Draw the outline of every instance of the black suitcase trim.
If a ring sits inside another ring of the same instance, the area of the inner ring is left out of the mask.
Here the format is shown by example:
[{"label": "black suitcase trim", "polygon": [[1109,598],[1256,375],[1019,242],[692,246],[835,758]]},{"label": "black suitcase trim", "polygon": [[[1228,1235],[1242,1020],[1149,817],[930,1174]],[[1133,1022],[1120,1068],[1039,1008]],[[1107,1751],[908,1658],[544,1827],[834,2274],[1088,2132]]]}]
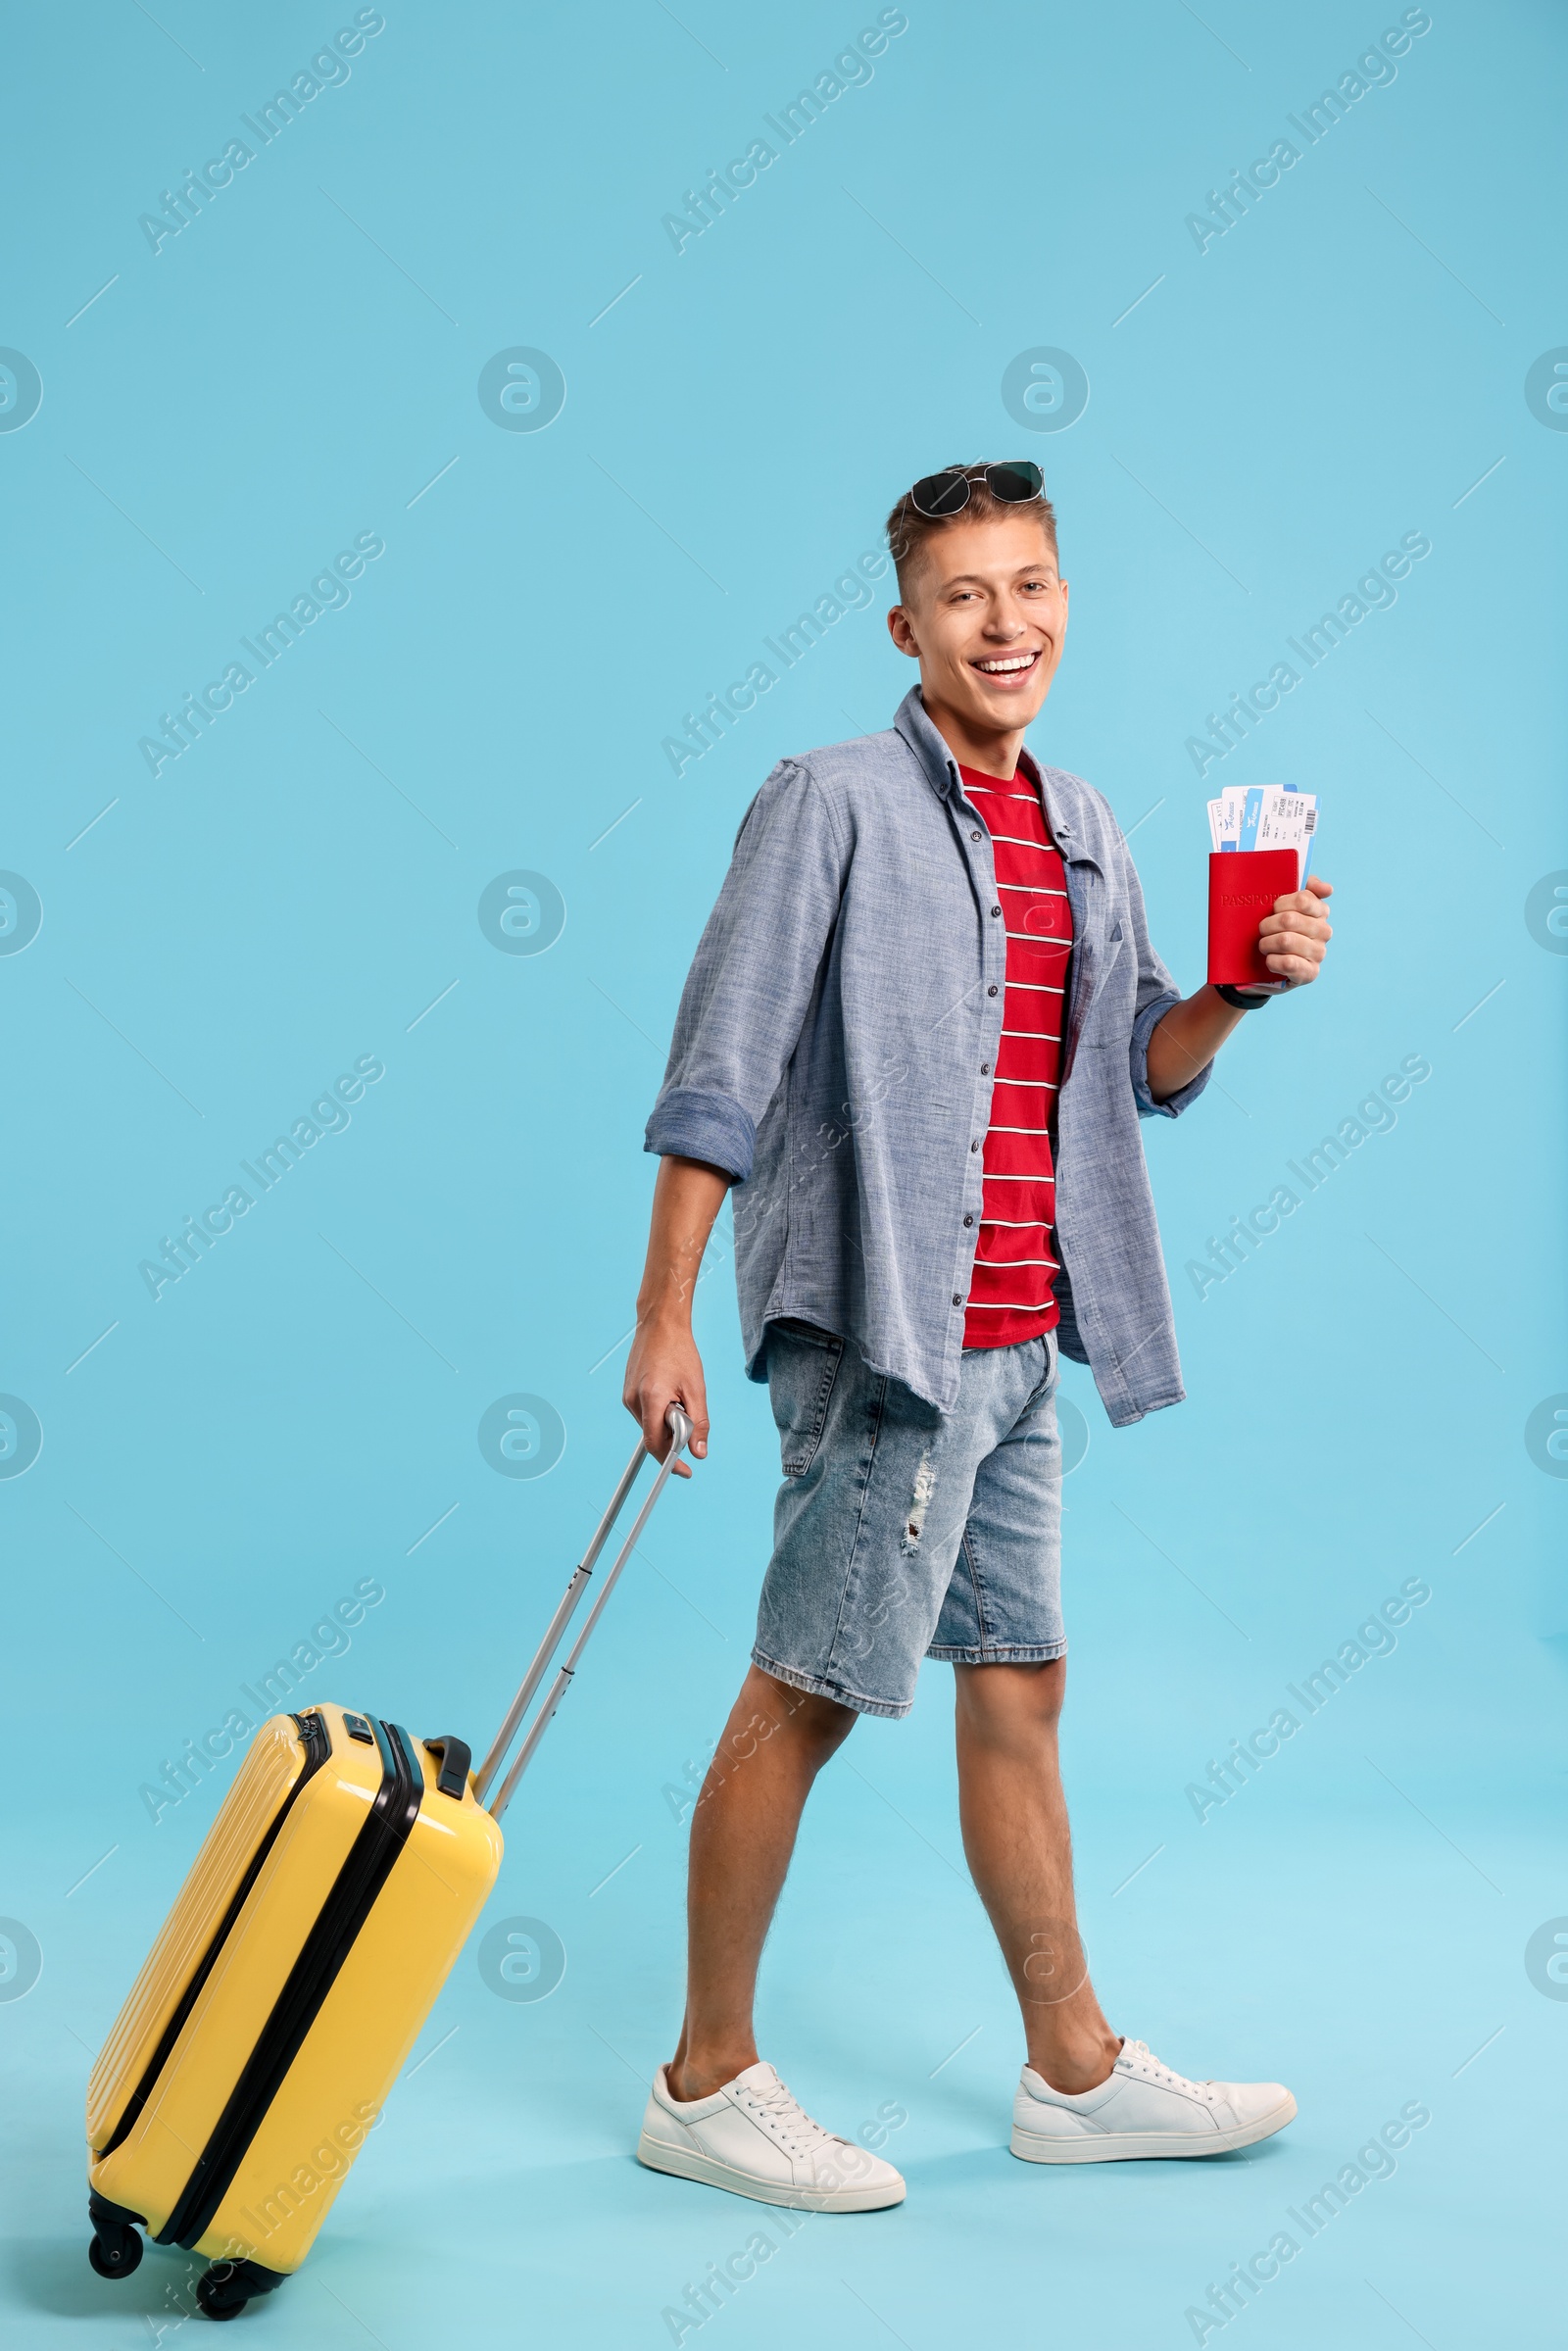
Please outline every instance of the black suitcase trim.
[{"label": "black suitcase trim", "polygon": [[106,2143],[93,2153],[101,2161],[118,2149],[135,2126],[274,1843],[291,1807],[302,1788],[330,1754],[330,1734],[324,1719],[317,1712],[292,1716],[306,1753],[304,1766],[258,1846],[208,1947],[173,2011],[140,2080]]},{"label": "black suitcase trim", "polygon": [[376,1721],[372,1725],[383,1767],[382,1783],[366,1819],[174,2209],[155,2240],[193,2249],[207,2229],[369,1914],[418,1817],[425,1783],[407,1733],[399,1726]]}]

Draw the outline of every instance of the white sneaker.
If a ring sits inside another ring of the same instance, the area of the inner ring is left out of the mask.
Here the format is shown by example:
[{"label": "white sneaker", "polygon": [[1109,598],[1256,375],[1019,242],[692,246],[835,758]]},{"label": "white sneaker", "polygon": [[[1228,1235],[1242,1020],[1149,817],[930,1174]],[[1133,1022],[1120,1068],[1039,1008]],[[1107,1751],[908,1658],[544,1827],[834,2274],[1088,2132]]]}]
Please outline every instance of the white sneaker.
[{"label": "white sneaker", "polygon": [[1146,2042],[1124,2040],[1109,2080],[1085,2093],[1059,2093],[1026,2064],[1015,2098],[1010,2145],[1014,2155],[1034,2162],[1087,2162],[1134,2158],[1202,2156],[1245,2147],[1281,2130],[1298,2111],[1293,2095],[1282,2084],[1189,2081],[1153,2058]]},{"label": "white sneaker", "polygon": [[776,2205],[821,2212],[860,2212],[897,2205],[906,2197],[906,2182],[893,2166],[854,2142],[830,2134],[808,2116],[769,2064],[758,2062],[710,2096],[693,2101],[675,2100],[662,2066],[655,2076],[636,2154],[645,2166]]}]

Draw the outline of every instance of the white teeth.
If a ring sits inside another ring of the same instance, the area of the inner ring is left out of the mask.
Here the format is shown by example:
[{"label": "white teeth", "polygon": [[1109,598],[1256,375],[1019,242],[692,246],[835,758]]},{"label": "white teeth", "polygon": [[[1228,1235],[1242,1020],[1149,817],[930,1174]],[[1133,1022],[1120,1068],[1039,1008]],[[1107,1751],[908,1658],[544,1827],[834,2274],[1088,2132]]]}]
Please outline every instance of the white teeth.
[{"label": "white teeth", "polygon": [[1007,673],[1023,669],[1031,665],[1035,658],[1034,653],[1024,656],[1003,659],[985,660],[975,664],[988,673]]}]

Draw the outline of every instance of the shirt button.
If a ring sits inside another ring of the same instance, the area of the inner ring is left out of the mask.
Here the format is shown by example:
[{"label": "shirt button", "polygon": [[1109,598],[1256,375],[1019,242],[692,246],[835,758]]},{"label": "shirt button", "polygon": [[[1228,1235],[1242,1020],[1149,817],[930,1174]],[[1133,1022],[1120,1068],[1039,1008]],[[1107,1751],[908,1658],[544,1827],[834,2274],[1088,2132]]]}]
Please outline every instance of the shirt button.
[{"label": "shirt button", "polygon": [[981,840],[981,833],[977,830],[971,830],[971,840],[977,843]]},{"label": "shirt button", "polygon": [[977,1152],[980,1149],[980,1144],[978,1140],[972,1140],[970,1147],[971,1152]]},{"label": "shirt button", "polygon": [[981,1075],[989,1075],[991,1072],[991,1064],[988,1062],[981,1065]]},{"label": "shirt button", "polygon": [[998,990],[997,985],[993,984],[988,987],[987,991],[988,997],[995,998],[998,994]]},{"label": "shirt button", "polygon": [[1003,910],[1000,906],[994,906],[991,911],[994,918],[1000,918]]},{"label": "shirt button", "polygon": [[973,1214],[966,1214],[963,1219],[963,1224],[965,1228],[972,1227],[974,1222]]},{"label": "shirt button", "polygon": [[952,1302],[955,1307],[959,1307],[962,1303],[962,1299],[958,1294],[954,1294]]}]

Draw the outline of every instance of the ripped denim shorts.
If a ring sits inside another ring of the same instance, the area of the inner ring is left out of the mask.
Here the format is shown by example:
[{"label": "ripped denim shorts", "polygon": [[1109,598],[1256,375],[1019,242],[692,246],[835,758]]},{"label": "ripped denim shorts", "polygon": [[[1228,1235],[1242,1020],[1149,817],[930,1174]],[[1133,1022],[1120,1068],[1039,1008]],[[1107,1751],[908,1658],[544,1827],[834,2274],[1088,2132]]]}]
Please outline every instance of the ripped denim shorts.
[{"label": "ripped denim shorts", "polygon": [[767,1329],[767,1377],[786,1477],[775,1505],[774,1548],[761,1591],[754,1661],[777,1680],[866,1713],[899,1718],[910,1711],[921,1657],[972,1664],[1048,1661],[1065,1653],[1059,1588],[1061,1456],[1055,1414],[1058,1361],[1055,1332],[1009,1347],[965,1350],[956,1407],[945,1415],[894,1379],[869,1371],[843,1338],[788,1321]]}]

